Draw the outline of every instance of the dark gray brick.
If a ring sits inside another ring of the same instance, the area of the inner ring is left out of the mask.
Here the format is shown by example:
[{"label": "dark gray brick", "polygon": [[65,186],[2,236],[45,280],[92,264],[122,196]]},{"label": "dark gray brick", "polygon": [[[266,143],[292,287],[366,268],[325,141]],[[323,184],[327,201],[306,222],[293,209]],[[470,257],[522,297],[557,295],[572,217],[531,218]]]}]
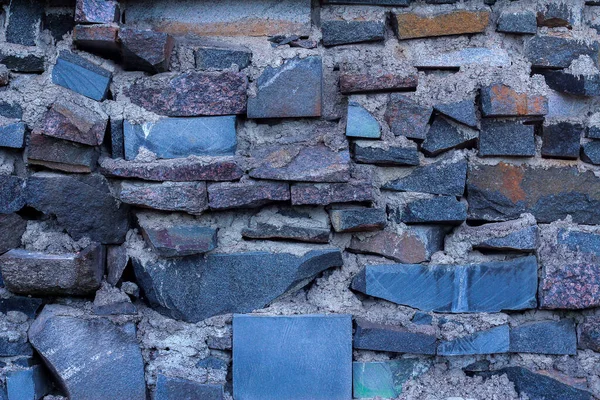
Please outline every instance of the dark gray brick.
[{"label": "dark gray brick", "polygon": [[490,156],[509,156],[530,157],[535,156],[534,125],[525,125],[518,122],[508,122],[486,119],[482,121],[482,127],[479,136],[479,156],[483,157]]}]

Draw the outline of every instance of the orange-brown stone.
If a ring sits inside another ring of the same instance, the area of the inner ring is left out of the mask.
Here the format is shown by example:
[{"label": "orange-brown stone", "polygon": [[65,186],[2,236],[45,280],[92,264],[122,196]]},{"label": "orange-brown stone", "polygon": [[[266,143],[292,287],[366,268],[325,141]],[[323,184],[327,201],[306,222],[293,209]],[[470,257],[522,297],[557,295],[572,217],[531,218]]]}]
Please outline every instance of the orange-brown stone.
[{"label": "orange-brown stone", "polygon": [[466,34],[471,33],[479,33],[484,31],[489,21],[490,13],[486,11],[474,11],[461,10],[430,16],[424,16],[413,13],[403,13],[395,15],[393,21],[398,39],[406,39],[428,37]]},{"label": "orange-brown stone", "polygon": [[501,84],[495,84],[481,89],[481,100],[482,112],[484,116],[538,116],[547,114],[548,110],[548,102],[546,97],[538,95],[530,95],[526,93],[519,93],[508,86]]}]

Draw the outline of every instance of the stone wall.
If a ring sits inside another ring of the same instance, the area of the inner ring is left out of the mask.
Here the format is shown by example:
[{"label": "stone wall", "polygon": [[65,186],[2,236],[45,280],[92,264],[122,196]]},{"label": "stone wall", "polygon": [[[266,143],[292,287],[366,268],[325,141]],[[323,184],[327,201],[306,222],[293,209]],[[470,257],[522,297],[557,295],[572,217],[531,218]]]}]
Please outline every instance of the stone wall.
[{"label": "stone wall", "polygon": [[592,399],[600,397],[600,85],[600,1],[548,0],[245,0],[0,0],[0,375],[0,399],[343,399],[357,398],[432,399]]}]

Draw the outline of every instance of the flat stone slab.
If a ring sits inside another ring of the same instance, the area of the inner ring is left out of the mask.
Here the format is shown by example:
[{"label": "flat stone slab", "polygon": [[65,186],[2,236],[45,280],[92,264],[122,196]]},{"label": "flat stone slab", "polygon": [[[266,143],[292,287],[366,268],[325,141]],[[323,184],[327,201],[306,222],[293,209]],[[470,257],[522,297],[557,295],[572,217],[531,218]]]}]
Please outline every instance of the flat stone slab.
[{"label": "flat stone slab", "polygon": [[214,400],[224,400],[224,392],[223,385],[211,384],[203,384],[185,379],[170,377],[160,374],[158,376],[154,398],[156,400],[168,400],[191,399]]},{"label": "flat stone slab", "polygon": [[348,107],[346,127],[346,137],[357,138],[377,139],[381,137],[381,130],[378,121],[362,106],[358,103],[354,102],[349,102]]},{"label": "flat stone slab", "polygon": [[208,208],[208,202],[207,191],[205,182],[167,182],[157,183],[134,181],[121,181],[119,188],[119,200],[125,203],[145,208],[169,211],[182,211],[192,214],[200,214]]},{"label": "flat stone slab", "polygon": [[527,93],[520,93],[516,91],[508,86],[501,84],[494,84],[481,89],[480,96],[482,115],[486,117],[515,116],[542,116],[548,114],[548,101],[546,97],[539,95],[531,95]]},{"label": "flat stone slab", "polygon": [[25,139],[26,127],[25,123],[16,121],[6,124],[0,126],[0,147],[3,147],[19,149],[23,148]]},{"label": "flat stone slab", "polygon": [[338,203],[362,203],[375,201],[375,190],[371,183],[365,182],[350,182],[346,183],[300,183],[291,185],[291,199],[292,205],[326,205]]},{"label": "flat stone slab", "polygon": [[142,234],[147,242],[152,248],[156,252],[163,257],[178,257],[197,254],[203,254],[217,247],[217,230],[213,228],[199,225],[200,224],[179,224],[167,226],[162,225],[160,226],[151,222],[138,219]]},{"label": "flat stone slab", "polygon": [[45,56],[36,52],[34,53],[23,54],[10,52],[0,49],[0,63],[4,64],[9,70],[16,72],[23,72],[40,73],[45,70]]},{"label": "flat stone slab", "polygon": [[580,96],[600,96],[600,74],[598,73],[592,75],[574,74],[563,71],[545,71],[544,75],[546,83],[553,90],[563,93]]},{"label": "flat stone slab", "polygon": [[427,16],[409,12],[405,13],[394,14],[392,20],[392,24],[397,35],[400,40],[427,37],[454,35],[483,32],[488,24],[490,16],[490,11],[485,11],[454,10],[449,12],[438,13],[432,16]]},{"label": "flat stone slab", "polygon": [[367,42],[379,42],[385,40],[385,21],[379,21],[359,20],[355,21],[333,20],[321,21],[322,37],[322,41],[325,46],[333,46],[347,44]]},{"label": "flat stone slab", "polygon": [[383,142],[367,140],[358,140],[353,143],[354,153],[354,159],[357,163],[370,164],[385,166],[416,166],[420,164],[419,156],[419,152],[416,145],[396,145]]},{"label": "flat stone slab", "polygon": [[56,255],[29,251],[21,249],[12,249],[0,257],[0,267],[5,286],[13,293],[29,295],[86,295],[94,292],[99,288],[104,272],[104,251],[101,245],[93,244],[78,253],[69,253]]},{"label": "flat stone slab", "polygon": [[329,211],[331,223],[335,231],[339,233],[356,232],[375,231],[383,229],[387,223],[387,217],[386,210],[382,208],[373,208],[357,207],[355,208],[351,208],[333,209]]},{"label": "flat stone slab", "polygon": [[363,293],[424,311],[449,312],[453,313],[470,312],[497,312],[503,310],[517,310],[537,307],[537,262],[535,257],[531,256],[504,262],[494,262],[466,265],[426,265],[412,264],[368,265],[353,279],[352,288]]},{"label": "flat stone slab", "polygon": [[52,384],[42,366],[37,365],[27,369],[9,372],[6,377],[6,387],[9,400],[41,399],[52,390]]},{"label": "flat stone slab", "polygon": [[115,0],[79,0],[76,5],[75,12],[75,21],[79,23],[95,23],[97,24],[118,22],[120,16],[119,3]]},{"label": "flat stone slab", "polygon": [[[553,158],[576,159],[579,157],[580,149],[580,141],[585,129],[581,124],[565,122],[559,122],[543,127],[542,140],[543,138],[541,153],[543,157]],[[585,153],[585,144],[584,151]]]},{"label": "flat stone slab", "polygon": [[467,182],[467,198],[469,205],[468,218],[476,220],[499,221],[515,219],[525,212],[533,214],[538,222],[547,223],[564,218],[570,214],[575,223],[599,224],[600,220],[599,208],[600,204],[600,179],[590,171],[580,172],[574,167],[560,167],[538,168],[531,166],[500,163],[495,165],[471,165]]},{"label": "flat stone slab", "polygon": [[437,354],[441,356],[458,356],[467,355],[490,354],[506,353],[509,351],[510,339],[509,329],[508,325],[504,325],[462,337],[449,341],[443,341],[439,343],[437,350]]},{"label": "flat stone slab", "polygon": [[481,124],[481,130],[479,134],[479,149],[478,153],[479,157],[496,156],[527,157],[531,157],[535,156],[535,142],[534,133],[535,127],[532,125],[526,125],[516,122],[511,121],[507,122],[487,119],[484,119]]},{"label": "flat stone slab", "polygon": [[41,127],[35,130],[36,133],[87,145],[94,146],[102,144],[105,134],[108,122],[108,116],[88,108],[80,106],[70,101],[62,99],[58,99],[45,114]]},{"label": "flat stone slab", "polygon": [[436,156],[446,151],[456,148],[463,148],[474,142],[478,137],[477,131],[460,129],[447,121],[446,119],[440,117],[436,117],[427,133],[426,137],[421,146],[421,150],[428,156]]},{"label": "flat stone slab", "polygon": [[257,81],[257,96],[248,98],[248,118],[277,118],[300,117],[317,117],[321,115],[322,103],[322,86],[323,74],[321,57],[311,56],[303,59],[295,58],[287,61],[281,66],[276,68],[267,67]]},{"label": "flat stone slab", "polygon": [[588,56],[593,60],[597,60],[599,52],[600,46],[597,41],[584,41],[568,36],[537,35],[527,41],[524,49],[525,55],[535,68],[568,68],[572,61],[584,55]]},{"label": "flat stone slab", "polygon": [[200,47],[195,50],[195,54],[196,68],[201,70],[210,69],[214,69],[221,70],[230,68],[234,64],[243,69],[250,65],[252,56],[252,52],[248,47],[233,45],[225,42],[211,41],[208,40],[202,43]]},{"label": "flat stone slab", "polygon": [[418,104],[406,96],[399,94],[391,94],[385,112],[385,119],[393,133],[397,136],[403,136],[414,139],[425,139],[427,132],[427,125],[432,113],[432,108]]},{"label": "flat stone slab", "polygon": [[423,354],[432,355],[436,354],[437,342],[437,336],[420,333],[411,332],[404,328],[396,326],[373,323],[362,320],[357,320],[357,324],[353,339],[353,347],[359,349],[402,353]]},{"label": "flat stone slab", "polygon": [[89,173],[94,170],[99,156],[99,152],[96,148],[84,145],[74,142],[34,133],[29,136],[29,141],[27,149],[27,163],[33,165],[39,165],[50,169],[74,173]]},{"label": "flat stone slab", "polygon": [[290,187],[289,183],[283,182],[257,181],[247,180],[240,182],[229,182],[213,183],[208,185],[209,207],[214,210],[220,210],[240,208],[256,208],[273,202],[290,201]]},{"label": "flat stone slab", "polygon": [[344,94],[372,92],[393,91],[402,91],[415,90],[418,83],[418,77],[417,73],[407,74],[388,73],[388,71],[380,70],[373,70],[364,72],[354,71],[344,68],[340,72],[339,85],[340,91]]},{"label": "flat stone slab", "polygon": [[158,158],[168,159],[177,158],[184,158],[192,155],[197,156],[220,156],[235,155],[237,145],[236,116],[218,116],[214,117],[176,118],[162,119],[154,123],[150,122],[141,124],[136,124],[124,120],[124,144],[126,160],[134,160],[142,147],[146,148],[156,154]]},{"label": "flat stone slab", "polygon": [[475,99],[466,99],[457,102],[437,104],[433,107],[435,111],[457,122],[473,128],[478,128],[478,120],[476,112]]},{"label": "flat stone slab", "polygon": [[263,223],[257,223],[255,228],[244,228],[242,231],[242,236],[246,239],[281,240],[286,240],[313,243],[329,243],[330,229],[311,227],[301,227],[286,225]]},{"label": "flat stone slab", "polygon": [[52,82],[92,99],[98,101],[102,101],[106,99],[112,78],[112,73],[106,69],[102,68],[82,57],[73,53],[66,51],[61,51],[52,72]]},{"label": "flat stone slab", "polygon": [[133,257],[134,271],[139,285],[144,291],[149,301],[159,311],[173,318],[180,319],[190,322],[197,322],[215,315],[239,312],[250,312],[264,307],[282,295],[299,289],[324,270],[343,265],[340,250],[314,250],[301,257],[285,253],[256,252],[227,254],[210,254],[206,256],[192,256],[174,259],[155,259],[147,260]]},{"label": "flat stone slab", "polygon": [[405,7],[409,5],[410,0],[323,0],[323,4],[335,4],[362,5],[385,6],[400,6]]},{"label": "flat stone slab", "polygon": [[467,204],[458,200],[452,196],[442,196],[429,199],[421,199],[413,201],[407,204],[402,214],[401,220],[407,224],[428,224],[432,223],[437,224],[459,224],[465,221],[467,217]]},{"label": "flat stone slab", "polygon": [[352,398],[352,319],[350,315],[255,316],[247,315],[233,315],[233,393],[235,398],[241,400],[273,400],[280,399],[299,400],[309,398],[315,400],[347,400]]},{"label": "flat stone slab", "polygon": [[512,328],[510,332],[510,352],[519,353],[552,354],[557,355],[573,355],[577,353],[577,337],[574,320],[569,319],[564,319],[560,321],[546,321],[526,323]]},{"label": "flat stone slab", "polygon": [[[144,363],[136,335],[135,323],[116,324],[105,318],[84,319],[68,315],[72,308],[61,306],[47,306],[29,328],[29,340],[47,365],[68,397],[72,399],[84,399],[96,396],[100,398],[125,398],[133,400],[146,400],[146,388],[144,376]],[[83,367],[73,369],[74,364]]]},{"label": "flat stone slab", "polygon": [[428,260],[429,257],[426,240],[414,233],[408,232],[397,233],[388,231],[382,231],[370,236],[362,238],[353,237],[351,242],[347,249],[353,252],[380,255],[398,262],[405,263],[420,263]]},{"label": "flat stone slab", "polygon": [[415,359],[398,359],[400,360],[372,362],[353,362],[353,396],[357,399],[381,397],[382,398],[394,398],[398,396],[402,393],[403,384],[410,379],[415,377],[427,371],[428,367],[424,364]]},{"label": "flat stone slab", "polygon": [[506,11],[501,13],[498,19],[496,31],[497,30],[498,32],[520,34],[536,34],[538,25],[537,22],[537,18],[535,12],[528,10],[516,12]]},{"label": "flat stone slab", "polygon": [[527,227],[514,232],[512,232],[505,236],[492,238],[487,239],[473,245],[473,249],[493,250],[533,252],[537,249],[539,230],[536,224],[533,226]]},{"label": "flat stone slab", "polygon": [[140,78],[125,90],[126,94],[134,104],[161,115],[176,117],[210,116],[244,114],[246,110],[246,102],[247,78],[245,74],[233,72],[208,72],[191,71],[180,73],[165,73]]},{"label": "flat stone slab", "polygon": [[119,40],[125,69],[146,71],[152,73],[165,72],[169,70],[169,64],[173,48],[175,43],[173,37],[167,33],[150,30],[134,29],[123,27],[119,28]]},{"label": "flat stone slab", "polygon": [[109,58],[118,58],[120,55],[120,49],[118,39],[119,27],[110,25],[95,25],[76,25],[72,31],[73,43],[80,49]]},{"label": "flat stone slab", "polygon": [[9,214],[18,211],[25,206],[26,200],[26,190],[25,192],[26,181],[22,178],[12,175],[0,175],[0,186],[2,189],[0,192],[0,214]]}]

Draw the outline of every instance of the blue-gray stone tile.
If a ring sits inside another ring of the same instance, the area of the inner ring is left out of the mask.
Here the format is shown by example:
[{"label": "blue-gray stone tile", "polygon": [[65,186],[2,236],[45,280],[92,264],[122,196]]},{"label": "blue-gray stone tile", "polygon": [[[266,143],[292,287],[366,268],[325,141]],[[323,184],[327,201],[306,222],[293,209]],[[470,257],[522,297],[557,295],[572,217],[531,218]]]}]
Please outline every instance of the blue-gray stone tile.
[{"label": "blue-gray stone tile", "polygon": [[442,196],[429,199],[418,199],[407,204],[402,215],[401,220],[407,224],[419,224],[417,223],[428,224],[432,223],[441,224],[459,224],[466,220],[467,214],[467,204],[459,201],[454,196]]},{"label": "blue-gray stone tile", "polygon": [[416,144],[397,144],[380,141],[366,140],[358,140],[353,142],[354,154],[354,159],[357,163],[370,164],[385,166],[416,166],[420,164],[419,153]]},{"label": "blue-gray stone tile", "polygon": [[390,325],[379,324],[357,319],[357,324],[353,339],[353,347],[359,349],[404,353],[434,355],[436,352],[437,340],[436,336],[422,333],[412,332],[402,327]]},{"label": "blue-gray stone tile", "polygon": [[223,385],[213,384],[203,384],[185,379],[170,377],[160,374],[157,380],[154,400],[191,400],[195,399],[202,400],[224,400],[224,392]]},{"label": "blue-gray stone tile", "polygon": [[385,38],[385,20],[375,21],[357,20],[353,21],[337,20],[327,20],[321,22],[323,44],[326,46],[332,46],[355,43],[368,42],[382,42]]},{"label": "blue-gray stone tile", "polygon": [[573,355],[577,353],[577,337],[574,320],[569,319],[564,319],[560,321],[546,321],[526,323],[512,328],[510,332],[510,352],[519,353],[554,354],[555,355]]},{"label": "blue-gray stone tile", "polygon": [[437,117],[431,125],[424,142],[421,144],[421,149],[427,156],[435,156],[454,148],[462,148],[467,146],[476,140],[477,136],[477,132],[473,130],[460,129],[447,121],[443,118]]},{"label": "blue-gray stone tile", "polygon": [[457,102],[438,104],[434,106],[434,110],[457,122],[473,128],[477,128],[478,120],[476,112],[475,101],[474,99],[466,99]]},{"label": "blue-gray stone tile", "polygon": [[233,322],[233,395],[236,400],[347,400],[352,398],[352,319],[350,315],[259,316],[245,315],[234,315]]},{"label": "blue-gray stone tile", "polygon": [[537,291],[537,257],[529,256],[506,261],[498,261],[479,264],[463,265],[431,265],[409,264],[375,265],[366,266],[353,280],[352,285],[353,289],[374,297],[382,298],[398,304],[405,305],[425,311],[450,312],[454,313],[469,312],[497,312],[503,310],[519,310],[537,307],[536,295]]},{"label": "blue-gray stone tile", "polygon": [[97,101],[102,101],[106,98],[112,78],[112,73],[109,71],[76,54],[66,51],[61,51],[52,72],[52,81],[53,83],[74,91],[82,95]]},{"label": "blue-gray stone tile", "polygon": [[361,105],[355,102],[350,102],[348,108],[346,130],[346,136],[349,137],[356,138],[379,139],[381,136],[381,130],[378,121]]},{"label": "blue-gray stone tile", "polygon": [[21,122],[13,122],[8,124],[0,126],[0,147],[16,148],[17,149],[23,148],[24,144],[25,135],[26,127],[25,123]]},{"label": "blue-gray stone tile", "polygon": [[507,250],[529,252],[536,250],[538,243],[538,232],[539,230],[537,226],[530,226],[514,232],[502,237],[491,238],[473,245],[473,248],[477,249],[494,250]]},{"label": "blue-gray stone tile", "polygon": [[537,23],[536,14],[530,10],[516,12],[506,11],[501,13],[498,19],[497,28],[497,32],[521,34],[537,34]]},{"label": "blue-gray stone tile", "polygon": [[235,46],[224,43],[213,41],[208,41],[203,43],[195,52],[196,68],[202,70],[211,69],[222,70],[230,68],[235,64],[242,70],[250,65],[252,56],[252,51],[246,47],[240,46]]},{"label": "blue-gray stone tile", "polygon": [[509,156],[530,157],[535,156],[534,125],[525,125],[518,122],[506,122],[487,119],[483,119],[482,124],[481,131],[479,135],[479,151],[478,155],[481,157],[492,156]]},{"label": "blue-gray stone tile", "polygon": [[41,365],[36,365],[31,368],[9,372],[6,377],[6,386],[9,400],[36,400],[40,399],[50,392],[52,388],[52,384],[45,369]]},{"label": "blue-gray stone tile", "polygon": [[138,155],[140,148],[144,147],[163,159],[184,158],[191,155],[202,156],[213,156],[234,155],[237,146],[236,123],[236,116],[216,116],[212,117],[178,118],[165,118],[154,123],[134,124],[128,121],[124,121],[124,139],[125,159],[132,160]]},{"label": "blue-gray stone tile", "polygon": [[581,147],[581,157],[583,161],[596,165],[600,165],[600,141],[594,141],[584,143]]},{"label": "blue-gray stone tile", "polygon": [[541,155],[544,157],[551,158],[576,159],[579,157],[580,149],[580,140],[584,133],[584,129],[583,125],[566,122],[560,122],[543,127]]},{"label": "blue-gray stone tile", "polygon": [[557,244],[566,245],[569,251],[587,253],[600,256],[600,234],[575,230],[559,229],[557,237]]},{"label": "blue-gray stone tile", "polygon": [[488,354],[507,353],[509,350],[510,337],[508,324],[462,337],[449,341],[442,342],[438,345],[437,354],[443,356],[473,355],[482,354]]}]

